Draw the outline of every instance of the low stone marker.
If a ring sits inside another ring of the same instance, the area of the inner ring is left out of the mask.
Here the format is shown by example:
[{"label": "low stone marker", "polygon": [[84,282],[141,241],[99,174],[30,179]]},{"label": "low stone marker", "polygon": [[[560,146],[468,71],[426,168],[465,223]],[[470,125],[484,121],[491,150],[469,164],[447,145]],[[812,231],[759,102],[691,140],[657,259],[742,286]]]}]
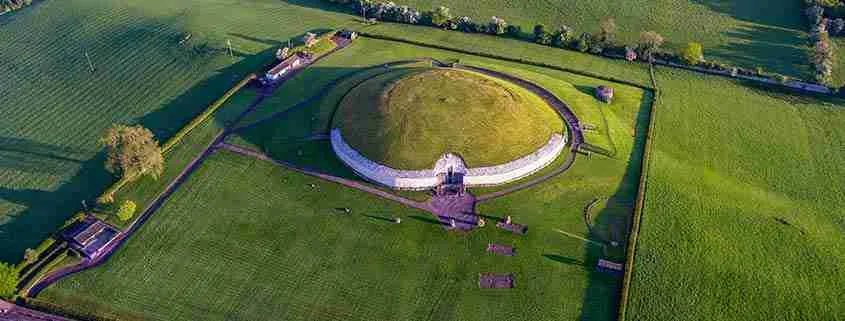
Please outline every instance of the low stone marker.
[{"label": "low stone marker", "polygon": [[514,288],[514,277],[512,273],[503,274],[491,273],[479,273],[479,288]]},{"label": "low stone marker", "polygon": [[488,244],[487,251],[498,255],[507,256],[513,256],[517,253],[515,253],[515,249],[511,246],[498,244],[494,244],[490,243],[492,244]]},{"label": "low stone marker", "polygon": [[600,259],[596,266],[596,271],[610,274],[620,276],[624,273],[624,264],[616,263],[602,259]]}]

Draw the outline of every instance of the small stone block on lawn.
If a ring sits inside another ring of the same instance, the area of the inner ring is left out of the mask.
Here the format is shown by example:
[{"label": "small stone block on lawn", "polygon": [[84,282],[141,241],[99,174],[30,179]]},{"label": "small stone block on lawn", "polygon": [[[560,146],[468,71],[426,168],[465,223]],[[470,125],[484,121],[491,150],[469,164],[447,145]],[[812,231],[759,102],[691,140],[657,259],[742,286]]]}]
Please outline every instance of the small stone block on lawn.
[{"label": "small stone block on lawn", "polygon": [[624,272],[624,265],[620,263],[616,263],[602,259],[600,259],[597,264],[596,269],[599,272],[607,273],[612,275],[621,276]]},{"label": "small stone block on lawn", "polygon": [[514,288],[514,278],[512,273],[503,274],[489,273],[479,273],[479,288]]},{"label": "small stone block on lawn", "polygon": [[519,224],[501,222],[496,225],[499,228],[510,231],[515,234],[518,234],[523,235],[527,233],[527,226]]},{"label": "small stone block on lawn", "polygon": [[515,254],[515,250],[512,246],[497,244],[488,244],[487,251],[498,255],[509,256],[514,256]]}]

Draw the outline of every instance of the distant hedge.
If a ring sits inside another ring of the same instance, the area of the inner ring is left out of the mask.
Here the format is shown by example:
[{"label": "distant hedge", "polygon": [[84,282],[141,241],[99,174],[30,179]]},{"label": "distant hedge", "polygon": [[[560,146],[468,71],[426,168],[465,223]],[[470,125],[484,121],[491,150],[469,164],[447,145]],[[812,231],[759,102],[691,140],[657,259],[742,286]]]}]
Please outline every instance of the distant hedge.
[{"label": "distant hedge", "polygon": [[0,0],[0,14],[9,12],[21,9],[28,6],[32,4],[32,0]]},{"label": "distant hedge", "polygon": [[[369,20],[375,20],[425,26],[468,33],[481,33],[527,41],[547,46],[593,54],[612,57],[626,57],[630,60],[637,59],[648,60],[652,57],[680,64],[723,71],[729,71],[736,74],[780,80],[788,78],[779,74],[767,72],[761,68],[749,69],[729,65],[715,61],[709,61],[690,65],[679,54],[654,47],[644,47],[640,45],[627,45],[616,43],[611,39],[615,25],[610,18],[602,22],[602,31],[594,34],[585,32],[579,34],[572,28],[565,25],[555,30],[547,30],[544,25],[538,24],[529,32],[523,32],[520,26],[510,25],[501,17],[492,17],[489,22],[475,23],[470,17],[453,15],[447,7],[439,7],[430,11],[421,11],[411,7],[397,5],[392,2],[336,0],[322,0],[330,3],[345,6],[353,13],[363,16]],[[613,27],[607,29],[604,25],[608,20]],[[638,52],[638,55],[631,55],[630,52]]]}]

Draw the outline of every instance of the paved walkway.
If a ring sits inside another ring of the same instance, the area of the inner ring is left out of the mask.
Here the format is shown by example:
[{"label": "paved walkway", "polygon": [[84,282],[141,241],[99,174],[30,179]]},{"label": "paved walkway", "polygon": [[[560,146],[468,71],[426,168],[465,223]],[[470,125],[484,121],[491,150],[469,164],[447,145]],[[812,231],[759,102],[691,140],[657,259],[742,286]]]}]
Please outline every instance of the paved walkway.
[{"label": "paved walkway", "polygon": [[[436,195],[431,198],[428,203],[429,211],[436,216],[443,226],[449,229],[456,229],[466,231],[471,230],[478,226],[478,217],[475,212],[475,208],[476,200],[474,196],[468,192],[460,195]],[[455,225],[453,228],[451,225],[454,220]]]},{"label": "paved walkway", "polygon": [[265,161],[271,162],[279,166],[311,176],[339,184],[362,191],[414,208],[429,211],[430,209],[426,204],[399,196],[392,193],[381,190],[357,181],[335,176],[317,171],[312,169],[296,165],[285,161],[274,159],[263,153],[238,146],[225,143],[221,143],[219,147],[239,154],[256,158]]},{"label": "paved walkway", "polygon": [[74,321],[74,320],[55,315],[45,313],[23,307],[0,300],[0,321]]}]

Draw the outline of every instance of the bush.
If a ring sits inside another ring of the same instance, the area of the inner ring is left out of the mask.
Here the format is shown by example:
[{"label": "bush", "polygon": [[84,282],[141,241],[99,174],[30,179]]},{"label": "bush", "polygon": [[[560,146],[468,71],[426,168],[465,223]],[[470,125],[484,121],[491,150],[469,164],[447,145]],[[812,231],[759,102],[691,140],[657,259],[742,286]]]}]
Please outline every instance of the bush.
[{"label": "bush", "polygon": [[129,200],[124,200],[121,204],[116,213],[117,217],[122,221],[126,221],[130,219],[134,216],[136,209],[136,205],[133,201]]},{"label": "bush", "polygon": [[506,28],[506,34],[511,37],[513,38],[517,38],[517,39],[522,37],[522,30],[520,26],[516,25],[508,25]]},{"label": "bush", "polygon": [[546,31],[545,26],[541,24],[538,24],[534,26],[533,32],[534,38],[534,42],[535,42],[539,44],[547,45],[551,44],[551,35]]},{"label": "bush", "polygon": [[440,6],[432,11],[430,17],[431,15],[431,21],[434,26],[443,27],[447,26],[449,22],[452,18],[449,7]]},{"label": "bush", "polygon": [[643,59],[651,59],[655,53],[659,50],[664,41],[664,39],[661,35],[656,32],[652,31],[645,31],[640,34],[640,38],[638,42],[638,48],[640,55]]},{"label": "bush", "polygon": [[497,35],[500,35],[505,33],[508,26],[505,20],[495,16],[493,16],[489,25],[487,29],[489,33]]},{"label": "bush", "polygon": [[19,272],[15,266],[0,261],[0,298],[6,299],[10,299],[14,296],[16,292],[16,288],[19,281]]},{"label": "bush", "polygon": [[704,59],[703,52],[703,47],[700,43],[694,42],[690,42],[681,52],[680,54],[682,58],[687,64],[694,65],[701,63]]}]

